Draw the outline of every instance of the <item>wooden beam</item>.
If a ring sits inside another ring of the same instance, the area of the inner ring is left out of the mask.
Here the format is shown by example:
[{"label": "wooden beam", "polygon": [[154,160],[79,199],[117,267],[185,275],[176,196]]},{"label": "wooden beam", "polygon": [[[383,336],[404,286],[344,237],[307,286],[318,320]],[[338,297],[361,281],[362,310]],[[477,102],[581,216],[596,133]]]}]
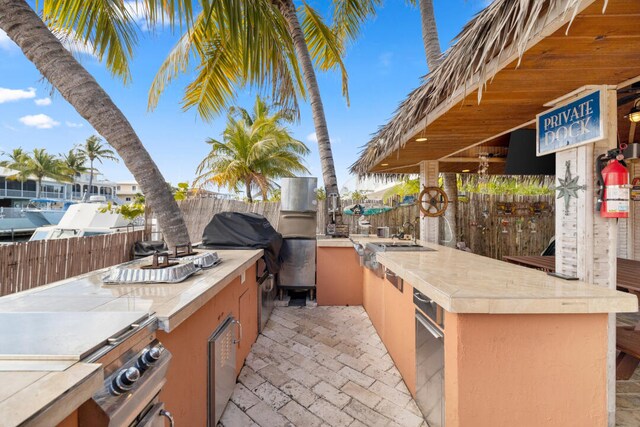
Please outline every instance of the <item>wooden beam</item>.
[{"label": "wooden beam", "polygon": [[[456,162],[462,163],[463,162],[480,162],[482,158],[478,157],[446,157],[439,160],[441,162],[453,163]],[[506,158],[502,157],[489,157],[484,160],[490,163],[502,163],[506,162]]]}]

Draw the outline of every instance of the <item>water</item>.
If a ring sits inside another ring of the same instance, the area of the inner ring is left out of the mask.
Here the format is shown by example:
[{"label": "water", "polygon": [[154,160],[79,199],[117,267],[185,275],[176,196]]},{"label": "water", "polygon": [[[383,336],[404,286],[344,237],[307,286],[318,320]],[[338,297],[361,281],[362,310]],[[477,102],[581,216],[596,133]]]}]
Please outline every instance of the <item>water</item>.
[{"label": "water", "polygon": [[31,238],[31,234],[27,234],[29,235],[18,235],[14,236],[13,241],[11,237],[12,236],[0,236],[0,245],[2,245],[14,243],[27,241]]}]

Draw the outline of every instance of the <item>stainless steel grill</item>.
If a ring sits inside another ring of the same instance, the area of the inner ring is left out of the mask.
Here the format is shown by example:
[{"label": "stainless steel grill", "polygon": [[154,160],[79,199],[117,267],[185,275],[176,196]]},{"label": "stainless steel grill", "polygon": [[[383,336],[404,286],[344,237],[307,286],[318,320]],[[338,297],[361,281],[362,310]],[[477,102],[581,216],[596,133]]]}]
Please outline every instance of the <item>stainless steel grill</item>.
[{"label": "stainless steel grill", "polygon": [[102,279],[104,283],[108,284],[135,283],[139,284],[150,283],[175,283],[180,282],[200,270],[193,261],[182,261],[175,265],[159,269],[144,269],[140,266],[149,262],[145,260],[135,260],[111,268],[108,272]]},{"label": "stainless steel grill", "polygon": [[104,378],[103,387],[87,402],[79,408],[79,424],[94,426],[129,426],[142,427],[165,426],[165,420],[169,419],[169,425],[174,426],[171,414],[164,409],[164,404],[157,398],[166,380],[166,375],[171,357],[170,353],[155,337],[156,319],[152,317],[141,323],[132,325],[131,329],[119,336],[108,340],[108,343],[83,361],[91,363],[102,363],[104,367]]}]

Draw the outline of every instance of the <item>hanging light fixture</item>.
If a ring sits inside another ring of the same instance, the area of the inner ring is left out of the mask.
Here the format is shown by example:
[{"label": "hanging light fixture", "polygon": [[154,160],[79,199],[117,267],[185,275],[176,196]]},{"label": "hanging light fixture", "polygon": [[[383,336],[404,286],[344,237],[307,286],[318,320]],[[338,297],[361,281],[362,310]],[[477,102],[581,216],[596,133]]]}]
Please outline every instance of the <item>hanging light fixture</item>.
[{"label": "hanging light fixture", "polygon": [[428,140],[428,139],[425,135],[425,130],[423,129],[420,133],[420,135],[414,140],[417,142],[423,142]]},{"label": "hanging light fixture", "polygon": [[640,98],[639,98],[635,100],[634,105],[628,114],[628,116],[629,120],[633,123],[639,123],[640,121]]},{"label": "hanging light fixture", "polygon": [[489,153],[480,153],[479,156],[479,161],[478,172],[480,182],[485,182],[488,180],[489,164]]}]

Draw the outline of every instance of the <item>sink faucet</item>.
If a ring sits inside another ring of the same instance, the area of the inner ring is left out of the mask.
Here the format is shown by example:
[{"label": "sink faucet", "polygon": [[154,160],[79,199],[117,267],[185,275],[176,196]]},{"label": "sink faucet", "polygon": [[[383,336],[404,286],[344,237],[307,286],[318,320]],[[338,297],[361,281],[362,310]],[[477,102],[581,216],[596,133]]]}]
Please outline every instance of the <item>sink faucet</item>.
[{"label": "sink faucet", "polygon": [[403,228],[407,228],[411,233],[413,244],[417,244],[417,236],[415,232],[415,224],[408,221],[407,222],[403,224]]}]

